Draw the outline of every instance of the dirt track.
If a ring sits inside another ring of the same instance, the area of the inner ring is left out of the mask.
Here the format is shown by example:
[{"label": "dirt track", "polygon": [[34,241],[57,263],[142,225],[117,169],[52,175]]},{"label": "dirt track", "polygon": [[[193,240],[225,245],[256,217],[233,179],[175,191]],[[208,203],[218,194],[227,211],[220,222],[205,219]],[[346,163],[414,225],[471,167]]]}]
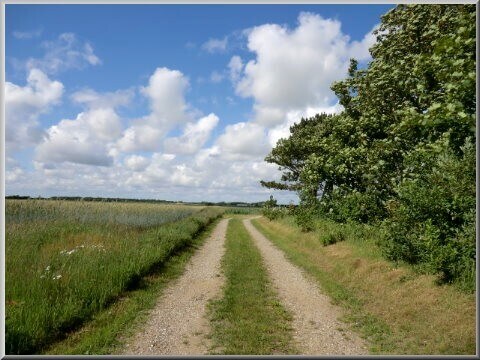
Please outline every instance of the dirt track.
[{"label": "dirt track", "polygon": [[126,344],[123,351],[123,355],[197,355],[206,354],[209,346],[208,340],[204,337],[209,333],[209,323],[205,316],[207,301],[219,295],[223,281],[220,270],[220,261],[223,255],[225,235],[229,219],[222,219],[205,243],[192,258],[186,268],[184,274],[165,290],[152,312],[144,330],[140,332]]},{"label": "dirt track", "polygon": [[344,324],[337,320],[341,313],[339,309],[331,304],[329,298],[322,294],[314,282],[304,275],[302,271],[287,260],[282,252],[278,249],[257,230],[251,223],[250,219],[245,219],[244,224],[260,250],[273,284],[279,295],[280,299],[286,308],[293,316],[293,326],[295,333],[294,337],[302,355],[360,355],[369,353],[362,339],[352,332],[347,330]]},{"label": "dirt track", "polygon": [[[221,271],[221,259],[224,253],[224,242],[229,219],[224,219],[219,223],[205,243],[190,260],[183,275],[167,288],[151,313],[148,321],[143,330],[136,334],[125,346],[121,353],[127,355],[207,355],[210,344],[207,336],[210,332],[209,322],[206,316],[206,305],[210,299],[221,296],[221,288],[224,281]],[[331,304],[329,298],[321,293],[315,282],[287,260],[282,252],[253,227],[250,218],[243,221],[246,228],[261,252],[270,277],[282,303],[293,316],[294,342],[303,355],[358,355],[369,354],[364,341],[337,319],[341,314],[340,310]]]}]

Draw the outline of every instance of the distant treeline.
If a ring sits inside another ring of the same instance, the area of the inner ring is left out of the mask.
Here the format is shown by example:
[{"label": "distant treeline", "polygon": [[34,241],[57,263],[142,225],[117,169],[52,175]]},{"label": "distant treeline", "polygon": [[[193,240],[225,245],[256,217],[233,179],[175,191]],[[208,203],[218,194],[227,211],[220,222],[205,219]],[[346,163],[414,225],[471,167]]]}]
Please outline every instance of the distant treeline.
[{"label": "distant treeline", "polygon": [[191,205],[210,206],[237,207],[262,207],[264,204],[264,202],[256,202],[252,203],[242,202],[195,202],[173,201],[164,200],[158,199],[143,199],[121,198],[90,197],[70,196],[63,196],[41,197],[42,196],[35,197],[16,195],[9,195],[4,197],[7,199],[14,199],[21,200],[25,199],[48,200],[55,200],[78,201],[91,201],[114,202],[131,202],[154,203],[160,203],[183,204]]}]

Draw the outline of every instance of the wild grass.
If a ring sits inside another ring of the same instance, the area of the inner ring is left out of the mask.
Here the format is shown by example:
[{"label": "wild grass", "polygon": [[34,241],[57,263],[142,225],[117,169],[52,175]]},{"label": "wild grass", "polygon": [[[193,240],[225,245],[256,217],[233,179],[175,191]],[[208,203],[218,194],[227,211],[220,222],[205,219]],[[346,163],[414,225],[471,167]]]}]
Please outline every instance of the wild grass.
[{"label": "wild grass", "polygon": [[227,207],[225,212],[226,214],[243,215],[247,215],[260,214],[262,210],[260,207]]},{"label": "wild grass", "polygon": [[110,355],[122,352],[125,343],[138,331],[148,318],[149,310],[154,307],[158,298],[169,284],[183,273],[186,265],[199,246],[201,246],[219,221],[215,221],[208,225],[202,234],[194,238],[189,244],[175,252],[163,263],[154,269],[139,281],[138,285],[133,290],[123,292],[119,299],[94,315],[92,319],[77,329],[71,332],[63,339],[42,350],[41,355]]},{"label": "wild grass", "polygon": [[213,332],[212,336],[213,342],[212,352],[216,354],[255,355],[290,354],[296,353],[292,343],[291,315],[281,305],[273,290],[260,254],[239,218],[231,219],[227,230],[226,251],[222,264],[226,279],[223,297],[210,303]]},{"label": "wild grass", "polygon": [[[462,292],[453,285],[435,285],[435,276],[417,273],[412,267],[386,261],[377,245],[380,230],[373,226],[366,226],[355,224],[340,224],[325,220],[319,220],[316,224],[316,230],[310,233],[302,233],[290,216],[277,221],[270,221],[264,218],[252,221],[254,225],[277,246],[284,251],[292,262],[301,267],[316,278],[324,292],[330,296],[334,302],[345,309],[344,320],[370,341],[370,352],[380,354],[439,354],[474,355],[476,351],[476,320],[475,295]],[[322,241],[331,234],[337,237],[340,232],[344,240],[327,246]]]},{"label": "wild grass", "polygon": [[131,288],[153,267],[164,262],[177,249],[187,244],[210,222],[220,214],[221,210],[214,208],[204,209],[154,204],[125,204],[19,200],[6,202],[6,295],[6,354],[29,354],[34,353],[72,329],[89,319],[92,315],[117,299],[122,292]]}]

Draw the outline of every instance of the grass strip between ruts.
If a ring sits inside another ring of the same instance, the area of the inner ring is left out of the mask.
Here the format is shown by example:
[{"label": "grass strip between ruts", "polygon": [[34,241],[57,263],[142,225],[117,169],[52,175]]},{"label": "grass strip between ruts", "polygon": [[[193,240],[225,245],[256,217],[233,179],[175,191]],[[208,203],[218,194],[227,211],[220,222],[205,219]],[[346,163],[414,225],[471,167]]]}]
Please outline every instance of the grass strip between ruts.
[{"label": "grass strip between ruts", "polygon": [[222,260],[222,265],[226,280],[223,298],[210,302],[210,313],[212,320],[212,339],[213,343],[212,354],[258,355],[291,354],[296,352],[292,339],[291,316],[283,307],[278,300],[270,282],[260,254],[239,218],[235,218],[230,221],[227,232],[226,247],[226,252]]}]

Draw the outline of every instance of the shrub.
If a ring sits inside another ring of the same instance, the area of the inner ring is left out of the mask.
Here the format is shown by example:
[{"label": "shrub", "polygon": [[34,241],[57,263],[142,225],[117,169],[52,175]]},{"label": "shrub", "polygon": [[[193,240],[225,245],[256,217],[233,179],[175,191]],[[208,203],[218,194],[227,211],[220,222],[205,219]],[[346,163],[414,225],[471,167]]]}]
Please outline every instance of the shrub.
[{"label": "shrub", "polygon": [[413,175],[407,176],[397,188],[398,200],[387,204],[391,215],[384,223],[388,232],[383,242],[383,247],[387,257],[393,260],[401,260],[414,264],[422,264],[429,272],[439,273],[441,282],[459,282],[463,288],[474,289],[475,285],[475,194],[475,149],[473,144],[468,138],[462,149],[463,153],[459,156],[449,149],[448,142],[445,138],[430,146],[420,148],[407,159],[410,170]]},{"label": "shrub", "polygon": [[313,209],[304,207],[299,207],[295,209],[294,214],[295,222],[300,228],[302,232],[309,232],[314,230],[315,226],[314,219],[315,217]]},{"label": "shrub", "polygon": [[271,195],[269,200],[265,202],[264,206],[262,209],[262,214],[271,221],[285,216],[288,212],[288,209],[277,206],[277,200]]},{"label": "shrub", "polygon": [[326,233],[328,234],[321,234],[320,236],[320,240],[324,247],[325,246],[326,246],[334,244],[338,242],[344,241],[346,238],[345,233],[341,230],[335,230],[337,231]]},{"label": "shrub", "polygon": [[362,223],[373,222],[378,219],[383,218],[386,214],[384,207],[379,201],[379,197],[369,193],[362,193],[355,190],[349,190],[337,188],[333,192],[331,196],[322,203],[321,208],[326,215],[333,220],[344,223],[348,221],[354,221]]}]

